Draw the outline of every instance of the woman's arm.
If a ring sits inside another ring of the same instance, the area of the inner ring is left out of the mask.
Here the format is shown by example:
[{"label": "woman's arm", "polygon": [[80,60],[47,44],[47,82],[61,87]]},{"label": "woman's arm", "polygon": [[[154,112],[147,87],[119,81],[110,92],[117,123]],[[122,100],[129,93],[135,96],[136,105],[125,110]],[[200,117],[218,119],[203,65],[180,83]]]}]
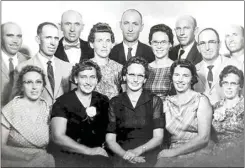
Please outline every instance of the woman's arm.
[{"label": "woman's arm", "polygon": [[116,134],[112,133],[107,133],[106,136],[106,141],[108,145],[109,148],[115,153],[121,157],[122,157],[124,156],[126,152],[116,141]]},{"label": "woman's arm", "polygon": [[204,147],[208,144],[210,137],[211,126],[212,118],[212,108],[209,101],[207,97],[204,96],[200,98],[199,106],[197,111],[198,127],[198,132],[197,136],[192,139],[188,142],[179,147],[174,149],[170,149],[164,150],[160,152],[158,157],[172,157],[193,152]]},{"label": "woman's arm", "polygon": [[52,139],[55,143],[61,146],[67,150],[72,152],[83,153],[81,154],[92,155],[102,155],[107,156],[107,155],[106,151],[102,148],[99,147],[95,148],[90,148],[84,145],[78,143],[68,136],[66,135],[67,119],[62,117],[53,117],[51,121]]}]

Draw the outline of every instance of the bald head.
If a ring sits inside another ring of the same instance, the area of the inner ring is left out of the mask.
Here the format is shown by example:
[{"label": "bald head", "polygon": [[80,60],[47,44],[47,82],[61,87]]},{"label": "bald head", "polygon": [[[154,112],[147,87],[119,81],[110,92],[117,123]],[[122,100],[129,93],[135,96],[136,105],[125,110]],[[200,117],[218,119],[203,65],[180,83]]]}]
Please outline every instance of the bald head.
[{"label": "bald head", "polygon": [[135,14],[139,16],[141,23],[143,22],[142,14],[137,10],[135,9],[129,9],[125,11],[122,16],[121,21],[124,19],[125,15],[127,16],[128,15],[134,15]]},{"label": "bald head", "polygon": [[190,22],[188,23],[192,24],[193,28],[197,27],[197,23],[195,18],[189,15],[183,15],[185,16],[181,16],[177,19],[176,24],[177,24],[182,21],[184,20],[185,21]]},{"label": "bald head", "polygon": [[84,26],[82,18],[82,16],[79,12],[72,10],[68,10],[62,14],[61,21],[61,28],[64,34],[64,37],[66,41],[70,43],[77,42],[77,41],[79,38]]},{"label": "bald head", "polygon": [[14,56],[19,50],[22,44],[22,32],[20,27],[15,23],[11,22],[8,22],[1,25],[1,47],[2,49],[5,53],[6,54],[10,56]]}]

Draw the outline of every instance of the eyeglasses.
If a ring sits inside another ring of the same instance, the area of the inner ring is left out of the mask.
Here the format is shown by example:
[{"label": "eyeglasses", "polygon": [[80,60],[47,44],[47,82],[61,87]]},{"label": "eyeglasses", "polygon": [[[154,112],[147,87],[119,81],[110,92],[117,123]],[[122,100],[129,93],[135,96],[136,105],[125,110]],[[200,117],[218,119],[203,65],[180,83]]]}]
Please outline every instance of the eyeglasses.
[{"label": "eyeglasses", "polygon": [[225,81],[221,82],[222,86],[226,86],[225,87],[229,86],[234,87],[240,84],[235,82],[230,82]]},{"label": "eyeglasses", "polygon": [[128,75],[130,79],[134,79],[136,76],[138,80],[144,80],[145,76],[146,75],[140,74],[127,73],[127,75]]},{"label": "eyeglasses", "polygon": [[211,40],[207,42],[202,41],[197,44],[201,47],[207,46],[205,45],[209,44],[208,45],[213,47],[214,46],[220,42],[213,40]]},{"label": "eyeglasses", "polygon": [[164,46],[168,44],[170,42],[168,41],[158,41],[155,40],[151,41],[151,44],[154,46],[158,46],[160,44],[162,46]]},{"label": "eyeglasses", "polygon": [[43,85],[43,81],[41,80],[37,80],[34,82],[35,81],[28,80],[27,81],[23,81],[23,83],[29,86],[34,84],[35,83],[35,85],[39,86]]}]

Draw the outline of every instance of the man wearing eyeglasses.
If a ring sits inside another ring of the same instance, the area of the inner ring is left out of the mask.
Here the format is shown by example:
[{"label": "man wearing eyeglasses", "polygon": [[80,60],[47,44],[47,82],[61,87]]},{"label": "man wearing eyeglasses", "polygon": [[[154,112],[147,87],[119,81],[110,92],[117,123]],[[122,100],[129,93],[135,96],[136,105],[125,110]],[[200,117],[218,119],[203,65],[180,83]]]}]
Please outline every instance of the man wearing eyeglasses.
[{"label": "man wearing eyeglasses", "polygon": [[123,38],[123,42],[114,46],[109,56],[109,58],[123,65],[127,62],[126,61],[130,59],[131,57],[138,56],[142,57],[148,61],[148,63],[154,61],[154,55],[151,49],[148,45],[144,44],[139,41],[139,37],[140,33],[143,29],[144,25],[142,18],[142,16],[140,12],[134,9],[127,9],[123,14],[120,23],[120,27],[122,31]]},{"label": "man wearing eyeglasses", "polygon": [[230,58],[224,56],[219,54],[220,46],[220,40],[218,32],[215,29],[211,28],[205,28],[199,33],[198,38],[198,49],[200,52],[203,58],[203,60],[199,63],[196,66],[198,77],[198,82],[195,86],[194,84],[194,89],[199,92],[204,93],[209,99],[212,105],[213,105],[220,100],[224,96],[219,85],[219,76],[221,72],[224,68],[225,67],[229,65],[233,65],[239,68],[243,67],[242,66],[239,62],[234,59]]},{"label": "man wearing eyeglasses", "polygon": [[195,33],[196,35],[198,29],[196,19],[191,16],[189,16],[185,15],[178,18],[175,25],[175,30],[177,38],[179,42],[179,43],[177,46],[173,47],[171,51],[170,50],[169,58],[174,61],[178,59],[186,59],[196,65],[198,63],[202,60],[202,57],[197,48],[197,44],[195,40]]}]

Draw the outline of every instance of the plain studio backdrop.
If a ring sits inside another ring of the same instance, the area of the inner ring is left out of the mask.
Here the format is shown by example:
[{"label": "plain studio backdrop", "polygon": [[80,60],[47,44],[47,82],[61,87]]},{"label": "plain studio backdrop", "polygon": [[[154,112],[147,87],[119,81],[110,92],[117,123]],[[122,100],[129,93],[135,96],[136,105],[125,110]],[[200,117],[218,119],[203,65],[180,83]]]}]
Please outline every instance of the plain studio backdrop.
[{"label": "plain studio backdrop", "polygon": [[[144,28],[140,35],[140,40],[144,43],[148,44],[148,37],[150,29],[153,25],[163,23],[170,26],[174,30],[175,22],[177,17],[183,15],[191,15],[196,18],[199,29],[200,30],[206,27],[210,27],[214,28],[219,32],[221,40],[221,54],[227,53],[227,50],[225,46],[224,39],[225,28],[230,24],[238,24],[244,26],[244,1],[179,1],[106,1],[43,1],[2,1],[2,23],[9,22],[9,21],[18,23],[22,29],[23,37],[23,47],[29,50],[30,55],[33,56],[38,50],[38,45],[35,40],[37,26],[42,22],[49,21],[60,25],[61,16],[64,11],[69,10],[76,10],[82,14],[85,26],[81,36],[82,39],[87,41],[88,34],[93,25],[99,22],[106,22],[111,26],[116,38],[116,43],[120,43],[122,40],[122,36],[119,23],[123,12],[128,9],[133,8],[141,12],[143,16]],[[175,41],[174,45],[178,44],[175,33],[173,32],[175,36]],[[59,36],[62,37],[62,31]]]}]

